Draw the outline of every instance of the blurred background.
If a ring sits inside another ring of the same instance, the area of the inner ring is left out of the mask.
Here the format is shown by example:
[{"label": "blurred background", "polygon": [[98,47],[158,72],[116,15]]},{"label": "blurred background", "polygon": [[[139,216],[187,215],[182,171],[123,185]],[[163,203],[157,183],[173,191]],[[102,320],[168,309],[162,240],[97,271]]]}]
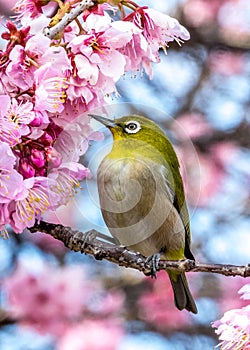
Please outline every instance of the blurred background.
[{"label": "blurred background", "polygon": [[[175,17],[190,31],[191,39],[181,47],[172,42],[166,54],[161,52],[161,63],[153,67],[154,77],[151,81],[145,74],[127,75],[118,82],[119,99],[110,99],[106,112],[110,117],[133,113],[146,115],[164,128],[174,144],[180,160],[190,212],[192,232],[192,250],[198,262],[239,264],[244,265],[250,262],[249,246],[250,242],[250,116],[250,2],[246,0],[171,0],[158,2],[145,0],[136,2],[140,5],[147,5]],[[191,289],[197,303],[199,314],[194,316],[185,311],[179,312],[174,306],[172,293],[166,273],[161,272],[155,281],[134,270],[121,268],[105,261],[96,261],[91,257],[71,252],[47,235],[26,233],[19,235],[10,234],[9,240],[0,239],[0,346],[1,350],[152,350],[166,350],[211,349],[219,342],[210,323],[222,316],[225,311],[247,305],[239,297],[237,291],[247,280],[203,273],[189,273],[188,277]],[[93,227],[107,233],[100,213],[96,188],[96,171],[98,164],[111,145],[110,133],[105,131],[105,141],[92,143],[83,161],[88,163],[94,178],[82,184],[82,189],[67,208],[62,208],[50,219],[85,231]],[[0,1],[1,13],[10,14],[6,2]],[[96,130],[101,126],[93,123]]]}]

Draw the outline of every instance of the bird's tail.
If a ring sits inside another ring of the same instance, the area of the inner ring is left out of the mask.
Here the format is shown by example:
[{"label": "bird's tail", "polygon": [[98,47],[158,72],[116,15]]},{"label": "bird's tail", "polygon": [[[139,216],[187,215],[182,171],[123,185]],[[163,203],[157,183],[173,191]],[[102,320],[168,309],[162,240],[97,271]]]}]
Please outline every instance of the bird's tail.
[{"label": "bird's tail", "polygon": [[197,308],[193,298],[189,289],[188,283],[184,272],[180,273],[176,274],[178,273],[172,271],[168,271],[168,272],[172,286],[174,293],[174,299],[176,307],[180,310],[185,309],[195,314],[197,314]]}]

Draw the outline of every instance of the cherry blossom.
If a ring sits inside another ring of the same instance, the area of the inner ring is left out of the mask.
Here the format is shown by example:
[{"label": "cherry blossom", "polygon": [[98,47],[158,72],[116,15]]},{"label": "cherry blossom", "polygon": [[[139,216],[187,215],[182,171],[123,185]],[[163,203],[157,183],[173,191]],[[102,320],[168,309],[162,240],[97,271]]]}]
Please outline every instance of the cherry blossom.
[{"label": "cherry blossom", "polygon": [[[178,119],[178,124],[174,126],[175,131],[178,135],[179,138],[183,138],[183,131],[185,132],[185,136],[190,138],[193,140],[197,139],[205,135],[210,135],[212,131],[210,126],[206,121],[204,116],[198,113],[190,113],[186,114],[182,114]],[[181,130],[179,126],[179,124],[181,126]]]},{"label": "cherry blossom", "polygon": [[101,321],[94,321],[88,320],[78,324],[75,327],[69,328],[62,338],[59,341],[58,346],[58,350],[68,350],[69,348],[73,350],[86,350],[90,349],[95,350],[114,350],[118,347],[123,335],[123,330],[118,321],[105,319]]},{"label": "cherry blossom", "polygon": [[57,76],[57,71],[47,67],[43,67],[43,70],[36,71],[36,81],[37,87],[36,92],[35,103],[36,109],[53,113],[59,113],[63,111],[66,97],[66,93],[65,92],[68,86],[66,82],[66,78],[62,76]]},{"label": "cherry blossom", "polygon": [[16,2],[15,9],[19,14],[19,16],[25,16],[29,15],[29,16],[31,19],[38,16],[42,13],[42,6],[46,5],[49,1],[50,0],[19,0]]},{"label": "cherry blossom", "polygon": [[[138,71],[141,67],[147,69],[147,66],[143,63],[150,61],[156,62],[157,60],[154,55],[152,55],[150,50],[149,45],[146,39],[142,34],[142,30],[133,23],[128,21],[116,21],[111,24],[111,28],[107,31],[107,35],[112,36],[113,45],[125,56],[126,62],[125,70],[128,71],[134,72]],[[150,75],[152,79],[151,70],[151,66],[150,69],[145,71]]]},{"label": "cherry blossom", "polygon": [[75,319],[80,318],[85,298],[91,291],[91,283],[85,279],[85,273],[82,267],[65,267],[60,269],[52,266],[45,266],[41,271],[33,272],[29,271],[24,266],[19,265],[13,274],[4,280],[4,289],[7,294],[7,298],[9,305],[9,312],[12,317],[18,318],[23,326],[35,328],[39,332],[43,334],[48,332],[58,336],[62,335],[69,324]]},{"label": "cherry blossom", "polygon": [[91,140],[99,141],[103,140],[103,134],[98,131],[93,131],[89,124],[91,118],[85,114],[84,114],[74,120],[74,123],[69,123],[61,118],[57,121],[63,128],[62,132],[58,136],[54,145],[54,149],[58,151],[61,156],[63,161],[67,162],[71,161],[78,162],[81,155],[83,155],[87,151],[89,144]]},{"label": "cherry blossom", "polygon": [[44,177],[31,177],[24,180],[25,191],[23,191],[21,198],[15,201],[11,201],[8,205],[8,208],[10,220],[10,224],[16,233],[21,233],[26,227],[30,227],[34,226],[35,220],[40,219],[42,214],[47,210],[58,206],[59,200],[59,196],[53,191],[49,188],[53,185],[52,181]]},{"label": "cherry blossom", "polygon": [[122,311],[124,302],[124,296],[121,292],[117,290],[117,291],[113,290],[109,291],[102,290],[101,288],[98,288],[91,294],[88,300],[86,300],[86,303],[88,311],[94,314],[101,316],[106,316],[117,313]]},{"label": "cherry blossom", "polygon": [[209,62],[211,69],[213,69],[215,73],[221,74],[222,75],[226,77],[230,76],[233,74],[238,74],[243,73],[244,69],[245,58],[242,54],[234,53],[223,51],[217,51],[210,54]]},{"label": "cherry blossom", "polygon": [[246,284],[238,291],[239,294],[243,294],[241,296],[241,299],[245,300],[249,300],[250,298],[250,284],[248,284],[250,283]]},{"label": "cherry blossom", "polygon": [[[112,340],[113,336],[112,331],[116,332],[120,339],[123,333],[122,326],[119,320],[118,315],[123,305],[124,297],[120,292],[104,292],[99,283],[91,280],[82,266],[55,267],[47,265],[43,265],[41,269],[36,271],[29,270],[20,263],[14,273],[6,278],[3,282],[3,287],[7,297],[8,311],[11,316],[18,319],[23,327],[35,328],[39,333],[44,334],[49,333],[58,338],[60,346],[64,346],[68,339],[79,328],[84,331],[79,338],[79,343],[87,349],[93,348],[89,344],[98,346],[103,345],[100,349],[107,349],[106,345],[110,342],[114,345],[113,341],[117,344],[118,340]],[[92,332],[99,333],[100,345]],[[105,315],[105,320],[93,319],[94,315],[101,318]],[[88,320],[88,315],[92,315],[92,320]],[[100,337],[99,331],[102,333],[104,338]]]},{"label": "cherry blossom", "polygon": [[135,25],[142,30],[142,32],[149,44],[153,53],[153,55],[158,56],[158,52],[159,46],[165,50],[169,42],[175,40],[180,43],[184,40],[188,40],[190,37],[189,33],[176,19],[162,13],[153,9],[145,7],[140,7],[126,17],[125,20],[132,20]]},{"label": "cherry blossom", "polygon": [[224,3],[224,0],[215,0],[211,1],[207,0],[191,0],[189,1],[184,6],[184,14],[189,22],[194,26],[198,26],[207,25],[208,23],[212,23],[213,21],[216,17],[221,5]]},{"label": "cherry blossom", "polygon": [[16,45],[10,53],[9,58],[10,61],[6,69],[6,74],[10,84],[18,89],[19,87],[23,91],[25,91],[32,87],[34,80],[33,76],[36,68],[32,63],[31,58],[27,56],[24,47],[20,45]]},{"label": "cherry blossom", "polygon": [[35,116],[33,110],[33,106],[30,102],[18,103],[16,99],[12,99],[7,95],[0,95],[0,101],[1,105],[0,114],[0,122],[1,120],[0,128],[1,132],[0,139],[10,144],[11,147],[21,142],[21,138],[23,135],[27,135],[30,131],[28,124],[34,120]]},{"label": "cherry blossom", "polygon": [[[2,186],[1,223],[11,225],[16,233],[34,225],[35,220],[40,220],[45,213],[67,204],[81,186],[79,181],[92,176],[90,170],[78,162],[87,149],[90,141],[102,139],[101,133],[93,131],[89,125],[91,119],[86,116],[88,111],[104,105],[106,96],[114,95],[118,97],[116,82],[129,71],[135,74],[140,70],[145,72],[152,78],[152,63],[161,61],[158,52],[161,47],[166,47],[173,39],[178,42],[189,39],[189,32],[175,19],[146,7],[140,7],[131,2],[124,2],[124,6],[128,6],[130,15],[121,10],[121,18],[115,21],[108,11],[116,11],[117,7],[106,4],[99,4],[85,11],[75,22],[68,24],[54,40],[43,35],[43,27],[55,25],[64,15],[77,6],[78,2],[59,2],[57,6],[52,0],[19,0],[14,7],[17,15],[14,21],[6,21],[6,31],[1,35],[6,44],[0,55],[0,140],[11,148],[13,159],[11,169],[3,169],[1,175]],[[15,179],[22,195],[17,198],[9,185]]]},{"label": "cherry blossom", "polygon": [[226,312],[220,320],[213,322],[213,327],[217,328],[215,332],[219,335],[219,340],[222,341],[218,344],[222,350],[226,350],[247,349],[250,347],[250,305],[247,306],[240,309],[233,309]]},{"label": "cherry blossom", "polygon": [[1,204],[5,203],[9,203],[11,200],[15,200],[19,199],[23,192],[25,192],[25,188],[23,178],[14,168],[15,163],[16,159],[10,147],[7,143],[1,141],[0,146],[0,200]]}]

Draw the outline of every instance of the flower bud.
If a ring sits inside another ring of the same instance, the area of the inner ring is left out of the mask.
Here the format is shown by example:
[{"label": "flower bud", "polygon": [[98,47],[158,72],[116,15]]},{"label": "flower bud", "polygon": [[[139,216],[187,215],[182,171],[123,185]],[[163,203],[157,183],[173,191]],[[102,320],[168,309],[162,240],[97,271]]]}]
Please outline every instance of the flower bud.
[{"label": "flower bud", "polygon": [[44,167],[46,162],[45,157],[44,151],[36,149],[32,149],[30,159],[33,164],[37,167],[40,168]]},{"label": "flower bud", "polygon": [[49,162],[50,166],[51,167],[56,168],[60,166],[62,162],[62,158],[59,152],[58,152],[54,149],[56,148],[50,147],[46,149],[47,153],[47,161]]},{"label": "flower bud", "polygon": [[44,145],[42,146],[50,146],[54,140],[53,141],[53,137],[47,132],[44,132],[40,139],[39,140],[40,143]]},{"label": "flower bud", "polygon": [[20,158],[19,169],[19,173],[23,175],[24,178],[29,178],[35,176],[35,172],[36,172],[34,167],[30,164],[27,158],[22,158],[21,160]]}]

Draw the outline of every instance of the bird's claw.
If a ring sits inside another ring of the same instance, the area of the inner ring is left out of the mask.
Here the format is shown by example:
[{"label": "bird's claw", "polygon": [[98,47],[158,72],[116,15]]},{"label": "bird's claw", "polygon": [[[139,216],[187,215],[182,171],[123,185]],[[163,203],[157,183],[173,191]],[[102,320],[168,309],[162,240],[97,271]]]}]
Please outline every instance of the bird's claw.
[{"label": "bird's claw", "polygon": [[149,274],[152,278],[156,278],[156,272],[158,271],[159,263],[161,256],[161,254],[159,253],[157,253],[150,256],[146,259],[145,266],[151,270]]}]

